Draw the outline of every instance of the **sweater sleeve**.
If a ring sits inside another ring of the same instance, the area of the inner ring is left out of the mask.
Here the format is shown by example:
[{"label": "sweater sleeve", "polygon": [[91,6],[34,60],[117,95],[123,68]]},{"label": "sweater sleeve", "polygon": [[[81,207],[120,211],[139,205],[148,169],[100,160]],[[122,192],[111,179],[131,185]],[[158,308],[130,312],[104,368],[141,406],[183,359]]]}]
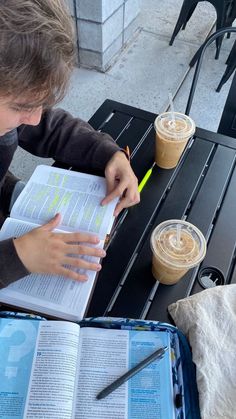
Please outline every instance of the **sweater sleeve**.
[{"label": "sweater sleeve", "polygon": [[19,145],[30,153],[42,157],[49,157],[61,162],[80,168],[80,170],[104,170],[107,163],[115,152],[120,149],[118,146],[108,134],[102,133],[95,130],[86,122],[78,118],[74,118],[68,113],[60,109],[52,109],[44,112],[40,123],[36,126],[31,126],[23,125],[18,128]]},{"label": "sweater sleeve", "polygon": [[28,270],[25,267],[22,263],[17,254],[15,247],[13,243],[13,238],[0,241],[0,252],[1,256],[0,261],[0,288],[5,287],[11,283],[29,274]]},{"label": "sweater sleeve", "polygon": [[[49,109],[44,112],[38,126],[21,125],[18,129],[18,140],[21,147],[32,154],[41,157],[49,157],[62,163],[68,164],[72,166],[79,167],[81,171],[98,171],[104,171],[106,165],[114,153],[119,150],[118,146],[108,134],[95,131],[88,123],[79,119],[60,109]],[[1,254],[0,263],[0,288],[4,287],[15,281],[29,274],[17,255],[12,239],[0,241],[0,250]]]}]

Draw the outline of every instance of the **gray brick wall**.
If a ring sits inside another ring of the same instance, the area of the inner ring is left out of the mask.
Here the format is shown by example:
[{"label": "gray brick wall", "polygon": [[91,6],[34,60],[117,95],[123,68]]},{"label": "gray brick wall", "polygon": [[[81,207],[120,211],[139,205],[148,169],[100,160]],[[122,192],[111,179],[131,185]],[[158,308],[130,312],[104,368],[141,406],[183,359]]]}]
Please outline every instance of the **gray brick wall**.
[{"label": "gray brick wall", "polygon": [[104,71],[110,66],[112,61],[119,53],[133,34],[137,27],[137,18],[140,8],[140,0],[67,0],[71,14],[74,18],[76,22],[76,28],[77,32],[79,65]]}]

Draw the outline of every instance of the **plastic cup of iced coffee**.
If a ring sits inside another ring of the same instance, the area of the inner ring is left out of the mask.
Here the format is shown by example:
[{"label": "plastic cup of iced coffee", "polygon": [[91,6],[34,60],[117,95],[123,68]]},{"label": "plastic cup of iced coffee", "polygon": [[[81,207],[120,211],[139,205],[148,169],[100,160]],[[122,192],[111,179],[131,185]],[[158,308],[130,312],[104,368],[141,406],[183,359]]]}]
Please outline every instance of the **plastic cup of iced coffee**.
[{"label": "plastic cup of iced coffee", "polygon": [[189,139],[192,137],[195,132],[196,127],[194,121],[188,116],[184,114],[177,112],[167,112],[161,114],[155,119],[154,123],[154,127],[156,132],[155,153],[155,161],[158,166],[165,169],[170,169],[176,167]]},{"label": "plastic cup of iced coffee", "polygon": [[191,268],[195,267],[204,259],[206,252],[206,241],[200,230],[195,226],[187,221],[179,220],[168,220],[158,225],[154,230],[153,230],[150,241],[153,256],[152,257],[152,272],[155,279],[164,284],[171,285],[177,283],[187,272]]}]

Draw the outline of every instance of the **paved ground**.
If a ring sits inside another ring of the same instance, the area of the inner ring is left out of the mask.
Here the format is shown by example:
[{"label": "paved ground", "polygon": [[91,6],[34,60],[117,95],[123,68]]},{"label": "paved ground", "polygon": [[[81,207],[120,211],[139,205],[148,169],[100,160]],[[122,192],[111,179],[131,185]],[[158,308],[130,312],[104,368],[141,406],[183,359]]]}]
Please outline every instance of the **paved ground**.
[{"label": "paved ground", "polygon": [[[168,105],[168,92],[175,94],[182,80],[185,79],[176,96],[174,103],[176,110],[184,113],[193,73],[193,69],[188,73],[190,60],[211,29],[216,17],[214,7],[206,1],[199,4],[185,30],[178,34],[173,45],[169,47],[169,41],[173,30],[182,4],[182,0],[166,0],[162,2],[154,0],[141,0],[141,12],[139,18],[139,29],[120,56],[114,62],[110,69],[105,73],[80,68],[76,68],[72,77],[70,90],[60,106],[69,111],[74,115],[87,120],[103,102],[107,98],[112,99],[147,110],[158,113],[166,109]],[[216,130],[228,91],[230,82],[225,85],[220,93],[216,93],[215,89],[225,69],[225,61],[232,45],[234,36],[224,40],[219,60],[214,60],[215,46],[209,47],[205,57],[191,112],[193,118],[200,127]],[[11,167],[13,172],[25,180],[29,178],[36,165],[42,163],[51,164],[51,160],[35,158],[22,150],[18,150],[15,156]]]}]

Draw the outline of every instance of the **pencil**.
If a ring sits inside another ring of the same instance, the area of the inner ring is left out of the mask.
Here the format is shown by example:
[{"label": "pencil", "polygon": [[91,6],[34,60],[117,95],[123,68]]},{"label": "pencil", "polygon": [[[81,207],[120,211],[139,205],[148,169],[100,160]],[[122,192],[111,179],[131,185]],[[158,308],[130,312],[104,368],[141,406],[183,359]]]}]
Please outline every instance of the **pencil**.
[{"label": "pencil", "polygon": [[128,144],[125,149],[127,156],[130,162],[130,150]]}]

